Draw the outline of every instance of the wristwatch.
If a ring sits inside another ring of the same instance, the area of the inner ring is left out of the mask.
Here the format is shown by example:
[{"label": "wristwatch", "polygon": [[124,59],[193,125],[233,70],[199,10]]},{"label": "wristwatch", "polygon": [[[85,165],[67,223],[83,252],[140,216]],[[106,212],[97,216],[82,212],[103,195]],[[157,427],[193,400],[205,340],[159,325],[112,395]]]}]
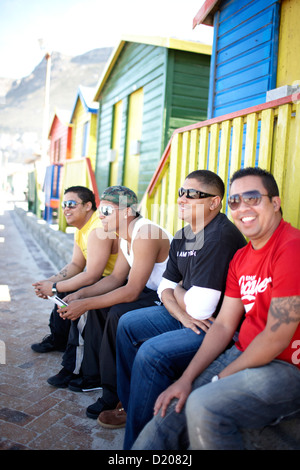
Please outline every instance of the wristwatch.
[{"label": "wristwatch", "polygon": [[55,295],[57,294],[56,283],[57,282],[53,283],[52,288],[52,294]]},{"label": "wristwatch", "polygon": [[216,375],[212,377],[211,382],[214,382],[219,380],[219,376],[217,375]]}]

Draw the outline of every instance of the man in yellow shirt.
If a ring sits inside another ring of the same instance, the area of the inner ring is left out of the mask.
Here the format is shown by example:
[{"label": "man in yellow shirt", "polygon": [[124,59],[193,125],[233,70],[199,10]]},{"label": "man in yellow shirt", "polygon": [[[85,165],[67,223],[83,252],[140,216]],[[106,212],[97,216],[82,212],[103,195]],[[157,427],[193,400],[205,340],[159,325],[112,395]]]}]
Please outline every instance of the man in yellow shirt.
[{"label": "man in yellow shirt", "polygon": [[[75,227],[73,255],[71,261],[56,274],[45,280],[38,281],[33,284],[36,295],[45,299],[49,296],[56,295],[62,299],[69,293],[99,281],[101,277],[111,274],[118,254],[118,239],[108,237],[104,232],[97,210],[94,193],[88,188],[81,186],[74,186],[65,190],[62,205],[65,217],[68,224]],[[35,352],[44,353],[56,350],[62,351],[66,348],[71,321],[62,319],[57,312],[56,304],[51,313],[49,325],[51,334],[47,336],[39,343],[35,343],[31,347]]]}]

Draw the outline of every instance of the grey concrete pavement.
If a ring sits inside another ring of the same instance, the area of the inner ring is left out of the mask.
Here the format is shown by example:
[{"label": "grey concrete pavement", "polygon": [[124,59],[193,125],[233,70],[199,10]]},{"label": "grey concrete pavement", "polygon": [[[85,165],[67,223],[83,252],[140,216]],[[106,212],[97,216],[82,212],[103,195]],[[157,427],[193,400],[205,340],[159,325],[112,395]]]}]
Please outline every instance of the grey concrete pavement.
[{"label": "grey concrete pavement", "polygon": [[43,279],[56,272],[57,268],[42,250],[14,208],[14,204],[8,201],[2,193],[0,205],[0,375],[0,449],[67,450],[122,450],[124,430],[106,430],[85,415],[86,407],[95,402],[100,392],[78,393],[63,389],[57,389],[49,385],[46,380],[60,370],[62,353],[37,354],[31,350],[31,344],[39,341],[49,333],[48,323],[51,306],[50,301],[40,299],[35,296],[32,284],[35,280]]}]

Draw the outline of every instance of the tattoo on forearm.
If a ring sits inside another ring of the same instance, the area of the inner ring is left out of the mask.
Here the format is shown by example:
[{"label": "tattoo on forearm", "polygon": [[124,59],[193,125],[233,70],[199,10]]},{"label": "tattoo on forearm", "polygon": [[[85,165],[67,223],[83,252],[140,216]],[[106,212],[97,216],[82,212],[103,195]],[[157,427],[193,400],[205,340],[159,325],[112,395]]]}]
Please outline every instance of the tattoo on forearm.
[{"label": "tattoo on forearm", "polygon": [[65,268],[61,270],[58,274],[62,276],[63,278],[67,277],[67,268]]},{"label": "tattoo on forearm", "polygon": [[293,296],[291,297],[276,298],[271,301],[270,312],[273,317],[277,319],[277,322],[271,327],[271,331],[276,331],[283,324],[288,324],[292,322],[300,322],[300,296]]}]

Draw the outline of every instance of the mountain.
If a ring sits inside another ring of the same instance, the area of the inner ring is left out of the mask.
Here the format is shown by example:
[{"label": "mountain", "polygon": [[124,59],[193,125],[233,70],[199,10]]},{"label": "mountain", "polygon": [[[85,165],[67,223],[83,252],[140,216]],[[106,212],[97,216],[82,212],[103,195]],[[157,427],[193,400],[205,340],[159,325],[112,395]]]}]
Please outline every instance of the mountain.
[{"label": "mountain", "polygon": [[[5,152],[9,162],[17,162],[21,163],[39,149],[41,144],[45,93],[46,61],[44,57],[29,76],[16,80],[0,78],[0,153]],[[51,56],[49,126],[55,109],[62,109],[71,112],[73,108],[77,94],[79,85],[91,87],[96,87],[99,79],[111,53],[113,48],[99,48],[78,56],[70,57],[54,51]]]}]

